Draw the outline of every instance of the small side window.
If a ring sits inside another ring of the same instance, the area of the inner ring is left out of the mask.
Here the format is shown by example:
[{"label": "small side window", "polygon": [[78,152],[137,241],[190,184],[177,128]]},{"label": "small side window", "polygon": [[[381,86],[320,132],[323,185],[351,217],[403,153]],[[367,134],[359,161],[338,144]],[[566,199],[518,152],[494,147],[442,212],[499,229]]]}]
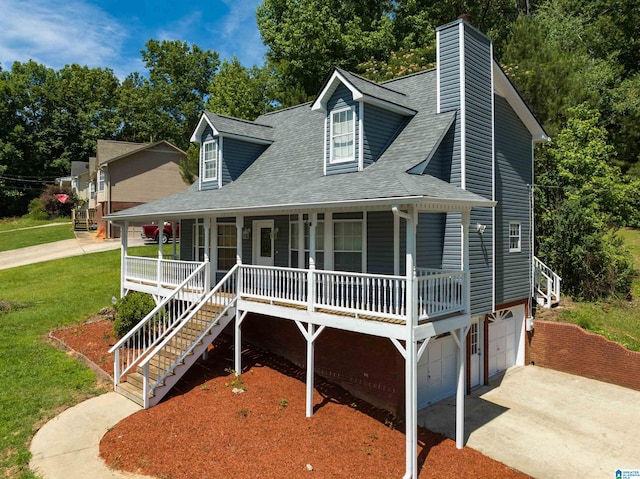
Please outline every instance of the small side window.
[{"label": "small side window", "polygon": [[348,161],[353,161],[355,158],[355,131],[354,110],[350,108],[332,111],[330,117],[331,138],[330,149],[330,163],[336,163]]},{"label": "small side window", "polygon": [[509,252],[521,252],[521,224],[518,222],[511,222],[509,225]]},{"label": "small side window", "polygon": [[212,181],[217,180],[218,164],[218,146],[216,140],[205,142],[202,146],[201,151],[202,161],[203,181]]}]

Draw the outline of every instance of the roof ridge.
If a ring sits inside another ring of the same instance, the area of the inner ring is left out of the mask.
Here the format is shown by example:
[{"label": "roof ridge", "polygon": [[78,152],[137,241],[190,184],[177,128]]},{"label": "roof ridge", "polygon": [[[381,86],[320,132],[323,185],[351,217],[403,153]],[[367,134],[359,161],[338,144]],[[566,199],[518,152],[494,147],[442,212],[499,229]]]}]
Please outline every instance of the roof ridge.
[{"label": "roof ridge", "polygon": [[213,112],[209,111],[204,111],[208,114],[214,115],[223,118],[236,121],[239,122],[257,126],[261,126],[265,127],[272,128],[272,126],[259,123],[255,122],[257,121],[247,120],[243,119]]},{"label": "roof ridge", "polygon": [[387,87],[382,83],[379,83],[369,79],[356,73],[350,71],[337,68],[337,70],[345,72],[358,78],[359,79],[364,81],[375,86],[382,88],[389,91],[393,93],[399,94],[406,97],[408,96],[404,93]]},{"label": "roof ridge", "polygon": [[276,110],[262,114],[261,117],[264,116],[272,115],[278,113],[309,105],[313,103],[312,101],[308,101],[303,103]]},{"label": "roof ridge", "polygon": [[[432,72],[436,70],[436,67],[433,67],[426,70],[410,73],[405,75],[387,80],[386,80],[380,84],[380,85],[388,83],[405,79],[414,76],[416,76]],[[396,90],[391,90],[394,91]]]}]

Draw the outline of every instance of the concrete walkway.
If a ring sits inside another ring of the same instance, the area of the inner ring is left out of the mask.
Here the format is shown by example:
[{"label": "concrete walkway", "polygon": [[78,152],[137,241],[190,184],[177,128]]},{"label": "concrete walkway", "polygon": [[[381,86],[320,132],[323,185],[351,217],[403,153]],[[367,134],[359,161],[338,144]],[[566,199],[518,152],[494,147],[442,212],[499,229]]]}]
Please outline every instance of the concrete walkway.
[{"label": "concrete walkway", "polygon": [[105,433],[124,418],[140,410],[139,406],[115,392],[111,392],[83,402],[67,410],[44,425],[36,434],[32,441],[30,449],[33,456],[28,466],[37,474],[46,479],[117,479],[148,478],[143,476],[120,472],[109,469],[99,457],[99,443]]},{"label": "concrete walkway", "polygon": [[[491,385],[479,388],[466,398],[466,445],[513,468],[537,478],[558,478],[581,477],[593,479],[616,477],[615,470],[640,470],[640,392],[606,383],[533,366],[511,368]],[[433,405],[419,415],[420,424],[432,430],[453,438],[455,433],[455,397]]]},{"label": "concrete walkway", "polygon": [[[0,270],[31,264],[74,256],[111,250],[120,248],[120,239],[100,240],[96,239],[94,234],[86,232],[75,232],[76,238],[6,251],[0,253]],[[139,236],[135,237],[129,236],[129,246],[139,246],[145,244]]]}]

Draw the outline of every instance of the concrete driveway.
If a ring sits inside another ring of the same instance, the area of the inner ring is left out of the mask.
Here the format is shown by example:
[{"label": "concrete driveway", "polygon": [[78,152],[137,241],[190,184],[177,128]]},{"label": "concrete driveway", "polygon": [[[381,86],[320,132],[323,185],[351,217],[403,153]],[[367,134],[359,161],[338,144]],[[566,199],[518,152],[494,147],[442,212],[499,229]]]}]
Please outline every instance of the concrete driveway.
[{"label": "concrete driveway", "polygon": [[[479,388],[466,398],[466,445],[475,449],[513,468],[537,478],[565,478],[573,477],[614,479],[616,470],[640,470],[640,392],[610,384],[533,366],[511,368],[502,376],[496,378],[491,385]],[[455,398],[450,398],[427,408],[419,414],[420,424],[454,439],[455,431]]]},{"label": "concrete driveway", "polygon": [[[95,235],[87,232],[75,232],[76,238],[6,251],[0,253],[0,270],[57,259],[111,250],[120,248],[121,243],[119,239],[100,240],[96,239]],[[145,244],[138,234],[129,236],[129,246],[139,246]]]}]

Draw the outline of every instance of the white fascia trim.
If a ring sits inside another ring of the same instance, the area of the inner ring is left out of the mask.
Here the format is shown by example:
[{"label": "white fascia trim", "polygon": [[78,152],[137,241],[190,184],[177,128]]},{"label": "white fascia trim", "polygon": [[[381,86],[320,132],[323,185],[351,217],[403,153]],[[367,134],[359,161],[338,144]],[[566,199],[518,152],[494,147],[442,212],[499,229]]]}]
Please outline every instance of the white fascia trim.
[{"label": "white fascia trim", "polygon": [[436,113],[439,114],[441,113],[441,96],[440,87],[441,75],[440,62],[441,64],[440,57],[440,30],[436,30],[436,88],[437,104],[436,102],[437,108]]},{"label": "white fascia trim", "polygon": [[327,142],[327,138],[330,142],[330,133],[329,118],[327,114],[324,119],[323,142],[323,176],[327,176],[327,164],[329,163],[330,159],[328,155]]},{"label": "white fascia trim", "polygon": [[549,142],[550,138],[521,97],[506,75],[494,59],[492,71],[494,78],[494,91],[498,94],[504,97],[531,134],[534,142]]},{"label": "white fascia trim", "polygon": [[[197,126],[192,135],[190,139],[190,142],[200,143],[200,137],[206,126],[210,126],[213,132],[214,136],[220,135],[219,133],[211,123],[206,115],[202,114]],[[204,123],[207,123],[203,126],[203,125]]]},{"label": "white fascia trim", "polygon": [[358,104],[359,105],[357,118],[358,126],[359,139],[358,144],[358,168],[361,172],[364,168],[364,155],[363,150],[364,148],[363,133],[364,103],[361,99]]},{"label": "white fascia trim", "polygon": [[360,209],[368,207],[379,207],[399,205],[427,205],[431,211],[447,212],[452,211],[467,211],[475,207],[495,207],[498,202],[487,200],[462,200],[442,198],[431,198],[423,196],[408,196],[404,197],[391,197],[375,199],[357,200],[349,200],[329,202],[305,203],[257,206],[251,207],[232,207],[213,209],[187,210],[168,212],[159,212],[147,214],[126,216],[122,215],[115,216],[109,215],[104,218],[115,222],[130,220],[142,220],[153,219],[161,216],[167,220],[188,217],[200,217],[210,215],[227,216],[259,214],[266,212],[299,211],[305,211],[314,209],[321,210],[347,208]]},{"label": "white fascia trim", "polygon": [[[491,127],[492,157],[492,200],[496,201],[496,169],[495,140],[495,106],[494,83],[494,72],[492,67],[491,72],[491,116],[492,120]],[[492,310],[495,310],[496,298],[496,222],[496,211],[494,207],[491,212],[492,216],[492,298]],[[490,39],[490,61],[493,62],[493,43]]]},{"label": "white fascia trim", "polygon": [[218,188],[222,188],[222,176],[223,154],[223,137],[219,135],[219,141],[217,147],[217,167],[218,169],[217,174],[217,178]]},{"label": "white fascia trim", "polygon": [[461,117],[460,121],[461,125],[461,188],[466,190],[466,98],[465,53],[464,30],[465,26],[464,22],[460,22],[459,27],[459,55],[460,67],[459,71],[460,79],[460,107]]},{"label": "white fascia trim", "polygon": [[320,93],[314,102],[311,107],[312,111],[319,111],[326,112],[327,102],[340,83],[344,84],[351,92],[354,101],[360,100],[363,96],[361,92],[354,87],[338,70],[334,70],[333,74],[322,91]]}]

